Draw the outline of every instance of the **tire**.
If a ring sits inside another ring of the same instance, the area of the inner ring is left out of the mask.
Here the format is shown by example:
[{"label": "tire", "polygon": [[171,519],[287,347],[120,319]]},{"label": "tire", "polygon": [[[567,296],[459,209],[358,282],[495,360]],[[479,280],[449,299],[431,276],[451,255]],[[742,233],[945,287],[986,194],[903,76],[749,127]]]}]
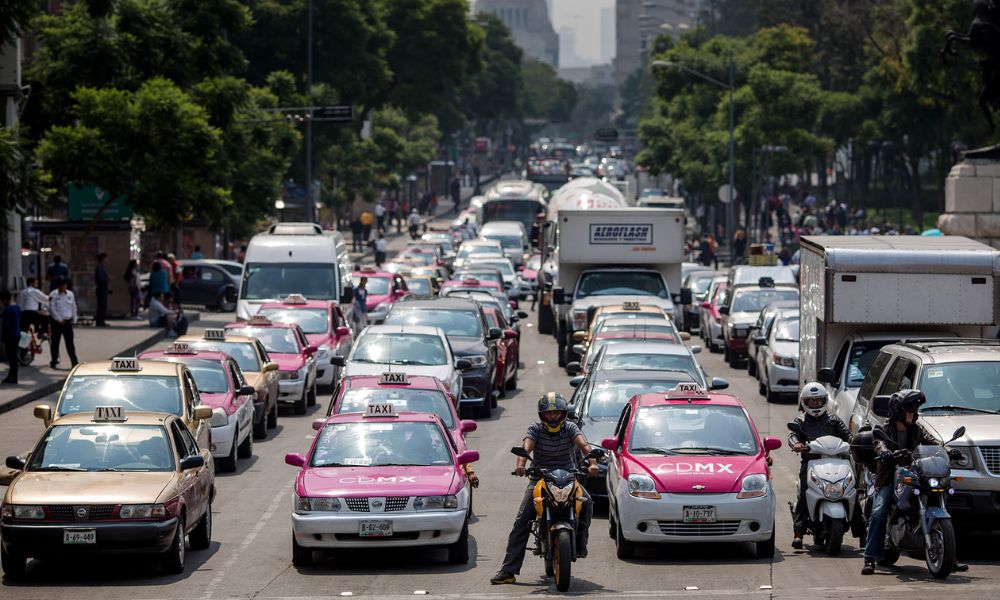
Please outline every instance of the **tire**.
[{"label": "tire", "polygon": [[266,418],[267,420],[267,428],[272,429],[276,428],[278,423],[278,408],[276,402],[272,407]]},{"label": "tire", "polygon": [[610,538],[614,540],[617,539],[617,531],[616,522],[612,514],[609,505],[608,526],[608,533]]},{"label": "tire", "polygon": [[217,471],[224,473],[229,473],[237,471],[237,460],[238,430],[234,434],[234,437],[230,452],[225,458],[219,458],[215,459]]},{"label": "tire", "polygon": [[770,538],[764,541],[755,543],[755,553],[757,558],[773,558],[775,551],[775,535],[773,527],[772,530],[772,534]]},{"label": "tire", "polygon": [[498,392],[500,398],[505,398],[507,389],[506,382],[503,375],[501,375],[501,380],[499,384],[495,388]]},{"label": "tire", "polygon": [[739,353],[731,351],[728,351],[728,357],[727,361],[730,367],[735,369],[739,369],[740,360]]},{"label": "tire", "polygon": [[769,388],[766,391],[766,398],[768,403],[774,403],[778,401],[779,397],[779,393],[771,391]]},{"label": "tire", "polygon": [[507,381],[505,385],[507,390],[516,390],[518,381],[518,370],[516,367],[513,374]]},{"label": "tire", "polygon": [[231,300],[227,299],[227,291],[223,291],[219,296],[214,307],[223,312],[233,312],[236,310],[237,302],[235,298]]},{"label": "tire", "polygon": [[731,354],[729,349],[727,345],[723,345],[723,356],[724,362],[731,365],[731,361],[730,363],[731,358]]},{"label": "tire", "polygon": [[550,577],[554,575],[555,571],[553,561],[549,559],[544,559],[544,565],[545,575]]},{"label": "tire", "polygon": [[29,349],[19,348],[18,353],[17,359],[20,366],[29,366],[33,362],[36,354]]},{"label": "tire", "polygon": [[[630,559],[634,557],[635,551],[635,544],[632,542],[624,538],[620,524],[615,516],[616,521],[614,526],[615,530],[616,556],[620,559]],[[610,514],[608,518],[612,518]]]},{"label": "tire", "polygon": [[758,380],[758,393],[763,396],[767,397],[767,389],[766,385],[762,382]]},{"label": "tire", "polygon": [[553,564],[556,587],[558,591],[564,592],[569,589],[571,582],[571,573],[573,557],[573,548],[571,536],[571,532],[567,530],[559,530],[555,539]]},{"label": "tire", "polygon": [[845,532],[845,525],[844,521],[839,519],[831,522],[825,547],[826,553],[831,556],[837,556],[840,552],[843,539]]},{"label": "tire", "polygon": [[307,406],[315,406],[317,401],[317,394],[316,383],[314,382],[313,386],[308,390],[307,395]]},{"label": "tire", "polygon": [[238,458],[244,458],[242,459],[250,458],[253,454],[253,441],[254,437],[251,431],[251,434],[247,435],[244,441],[238,446],[237,453]]},{"label": "tire", "polygon": [[956,559],[956,541],[954,528],[952,522],[947,519],[940,519],[932,522],[929,533],[931,544],[925,551],[925,561],[932,576],[938,579],[944,579],[952,572]]},{"label": "tire", "polygon": [[306,414],[308,402],[308,395],[306,390],[304,388],[302,395],[302,397],[294,402],[294,414],[298,415],[302,415]]},{"label": "tire", "polygon": [[0,565],[6,577],[13,580],[24,576],[26,569],[27,557],[19,553],[9,551],[0,544]]},{"label": "tire", "polygon": [[309,548],[303,547],[298,544],[293,533],[292,546],[292,562],[295,567],[307,567],[313,565],[313,551]]},{"label": "tire", "polygon": [[498,398],[501,396],[498,394],[494,394],[495,388],[489,392],[489,399],[491,410],[497,408],[498,404]]},{"label": "tire", "polygon": [[475,413],[476,417],[482,419],[487,419],[491,418],[493,408],[491,399],[484,400],[484,405],[476,408]]},{"label": "tire", "polygon": [[552,310],[538,301],[539,311],[538,309],[537,329],[540,334],[551,335],[554,329],[554,316]]},{"label": "tire", "polygon": [[447,562],[450,564],[466,564],[469,560],[469,543],[468,539],[469,535],[467,520],[464,525],[461,533],[457,541],[447,547],[448,553]]},{"label": "tire", "polygon": [[184,572],[185,558],[185,540],[184,527],[185,523],[183,515],[181,516],[178,523],[177,530],[170,548],[164,554],[161,560],[161,564],[164,571],[169,574],[180,574]]},{"label": "tire", "polygon": [[892,566],[897,562],[900,556],[900,550],[892,544],[891,544],[887,538],[882,559],[877,561],[880,566]]},{"label": "tire", "polygon": [[267,435],[268,422],[269,416],[266,414],[262,414],[260,418],[255,420],[253,424],[253,429],[252,436],[256,439],[264,439]]},{"label": "tire", "polygon": [[756,360],[752,357],[748,357],[747,368],[748,376],[755,377],[757,376],[757,367]]},{"label": "tire", "polygon": [[563,331],[563,327],[559,327],[556,335],[557,347],[557,354],[558,366],[564,368],[566,365],[566,359],[565,336]]},{"label": "tire", "polygon": [[189,541],[192,550],[202,550],[207,549],[211,546],[212,526],[212,506],[210,502],[205,514],[189,535]]}]

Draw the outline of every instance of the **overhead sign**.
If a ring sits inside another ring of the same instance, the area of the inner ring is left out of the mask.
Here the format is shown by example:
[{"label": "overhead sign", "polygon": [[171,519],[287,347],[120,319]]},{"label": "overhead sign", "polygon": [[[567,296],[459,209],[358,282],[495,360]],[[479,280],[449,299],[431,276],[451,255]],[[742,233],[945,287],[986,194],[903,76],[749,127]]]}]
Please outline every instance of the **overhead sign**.
[{"label": "overhead sign", "polygon": [[594,139],[598,141],[609,142],[617,141],[619,134],[616,128],[606,127],[608,128],[600,128],[595,131],[594,135]]},{"label": "overhead sign", "polygon": [[91,183],[78,184],[70,182],[67,186],[68,208],[68,218],[72,221],[80,221],[93,220],[108,221],[127,220],[132,217],[132,208],[128,201],[127,195],[121,195],[109,201],[110,193]]},{"label": "overhead sign", "polygon": [[339,122],[352,122],[354,119],[354,109],[352,105],[337,105],[333,106],[321,107],[312,110],[312,121]]},{"label": "overhead sign", "polygon": [[623,245],[651,245],[653,241],[653,224],[590,224],[590,244]]}]

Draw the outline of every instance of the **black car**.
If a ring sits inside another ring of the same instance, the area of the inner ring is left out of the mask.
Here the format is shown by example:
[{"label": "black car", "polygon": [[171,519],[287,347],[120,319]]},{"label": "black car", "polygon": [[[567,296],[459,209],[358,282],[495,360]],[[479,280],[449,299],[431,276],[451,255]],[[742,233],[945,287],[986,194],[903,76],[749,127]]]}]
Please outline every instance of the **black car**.
[{"label": "black car", "polygon": [[[192,259],[179,260],[182,278],[178,285],[180,293],[180,300],[183,305],[195,305],[225,312],[232,312],[236,309],[239,280],[231,271],[228,263],[221,264],[216,261],[204,261]],[[149,273],[143,273],[140,278],[141,291],[145,294],[148,290]]]},{"label": "black car", "polygon": [[701,303],[705,301],[712,280],[720,274],[716,271],[706,270],[697,270],[689,273],[682,284],[682,290],[687,289],[691,291],[692,303],[683,305],[681,325],[681,330],[690,332],[697,328],[700,320]]},{"label": "black car", "polygon": [[476,301],[466,298],[439,298],[431,300],[415,300],[396,303],[386,317],[384,324],[414,325],[439,327],[446,335],[456,358],[468,359],[473,365],[462,373],[463,385],[460,407],[475,409],[478,416],[488,418],[497,404],[498,392],[495,388],[497,359],[497,342],[503,334],[499,328],[490,328],[480,306]]}]

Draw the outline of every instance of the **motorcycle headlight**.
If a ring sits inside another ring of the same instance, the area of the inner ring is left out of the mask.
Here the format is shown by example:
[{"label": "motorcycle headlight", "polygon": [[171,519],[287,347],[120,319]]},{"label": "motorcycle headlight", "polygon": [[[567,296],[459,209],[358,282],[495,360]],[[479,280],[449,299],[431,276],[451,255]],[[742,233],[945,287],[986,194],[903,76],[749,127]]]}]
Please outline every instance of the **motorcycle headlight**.
[{"label": "motorcycle headlight", "polygon": [[486,355],[470,355],[461,357],[471,362],[472,368],[481,368],[487,366],[488,362]]},{"label": "motorcycle headlight", "polygon": [[454,509],[458,509],[458,500],[456,495],[444,495],[442,496],[434,496],[418,497],[414,499],[414,509],[419,510],[431,510]]},{"label": "motorcycle headlight", "polygon": [[837,482],[831,482],[823,481],[822,490],[825,497],[834,501],[839,500],[843,497],[845,489],[843,481]]},{"label": "motorcycle headlight", "polygon": [[660,495],[655,488],[655,483],[652,478],[646,475],[638,474],[633,474],[628,477],[628,484],[629,494],[634,497],[653,499],[659,499]]},{"label": "motorcycle headlight", "polygon": [[763,474],[751,474],[743,478],[740,491],[736,497],[739,499],[762,497],[767,494],[767,477]]},{"label": "motorcycle headlight", "polygon": [[294,497],[294,512],[298,514],[303,514],[311,512],[338,512],[341,508],[341,501],[337,498],[326,498],[304,497],[296,495]]},{"label": "motorcycle headlight", "polygon": [[972,448],[968,447],[957,447],[951,446],[950,449],[958,450],[963,455],[959,458],[951,458],[950,465],[952,469],[969,469],[973,468],[974,464]]},{"label": "motorcycle headlight", "polygon": [[5,505],[4,509],[12,509],[13,518],[21,520],[40,520],[45,518],[44,510],[42,506],[32,505]]},{"label": "motorcycle headlight", "polygon": [[163,504],[140,504],[136,505],[121,505],[119,515],[121,519],[162,519],[168,517],[168,512],[166,508]]},{"label": "motorcycle headlight", "polygon": [[212,415],[210,422],[210,427],[220,427],[228,425],[228,415],[220,408],[213,408]]},{"label": "motorcycle headlight", "polygon": [[566,503],[569,500],[570,496],[574,489],[574,484],[569,485],[561,488],[553,486],[549,486],[548,489],[556,503]]}]

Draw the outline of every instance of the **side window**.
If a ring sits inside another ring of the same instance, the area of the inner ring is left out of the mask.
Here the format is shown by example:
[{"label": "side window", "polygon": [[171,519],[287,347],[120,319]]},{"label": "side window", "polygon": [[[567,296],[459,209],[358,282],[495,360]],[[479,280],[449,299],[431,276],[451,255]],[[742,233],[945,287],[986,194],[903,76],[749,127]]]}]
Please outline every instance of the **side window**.
[{"label": "side window", "polygon": [[197,387],[192,380],[190,373],[185,371],[183,375],[183,383],[185,396],[186,412],[187,415],[192,415],[194,407],[200,404],[200,397],[197,391]]},{"label": "side window", "polygon": [[[843,371],[847,358],[849,350],[851,346],[851,342],[847,340],[842,347],[837,356],[833,367],[835,374],[839,377]],[[838,379],[838,385],[840,382]]]},{"label": "side window", "polygon": [[334,328],[344,326],[345,322],[342,312],[338,306],[332,306],[332,319]]},{"label": "side window", "polygon": [[631,405],[626,405],[620,417],[615,429],[615,436],[621,439],[626,430],[631,417]]},{"label": "side window", "polygon": [[912,364],[901,356],[895,360],[878,392],[879,395],[891,394],[900,389],[900,385],[903,380],[905,370]]},{"label": "side window", "polygon": [[891,355],[885,352],[880,352],[873,362],[859,390],[858,399],[859,402],[867,403],[873,395],[875,387],[891,357]]},{"label": "side window", "polygon": [[245,381],[239,368],[233,363],[229,363],[229,368],[234,387],[237,390],[244,385],[245,385]]},{"label": "side window", "polygon": [[189,430],[183,427],[179,427],[180,433],[185,445],[186,451],[186,456],[191,456],[199,454],[199,448],[195,439]]},{"label": "side window", "polygon": [[[913,361],[906,359],[905,361],[907,364],[900,381],[899,386],[896,391],[903,389],[911,389],[915,387],[914,384],[917,366]],[[899,360],[904,361],[904,358]]]},{"label": "side window", "polygon": [[263,346],[258,340],[254,340],[254,344],[257,350],[258,356],[260,356],[262,361],[262,365],[268,362],[270,362],[270,358],[266,350]]},{"label": "side window", "polygon": [[177,449],[178,454],[182,459],[193,454],[198,454],[197,446],[190,434],[178,421],[174,421],[171,425],[170,429],[172,438]]}]

